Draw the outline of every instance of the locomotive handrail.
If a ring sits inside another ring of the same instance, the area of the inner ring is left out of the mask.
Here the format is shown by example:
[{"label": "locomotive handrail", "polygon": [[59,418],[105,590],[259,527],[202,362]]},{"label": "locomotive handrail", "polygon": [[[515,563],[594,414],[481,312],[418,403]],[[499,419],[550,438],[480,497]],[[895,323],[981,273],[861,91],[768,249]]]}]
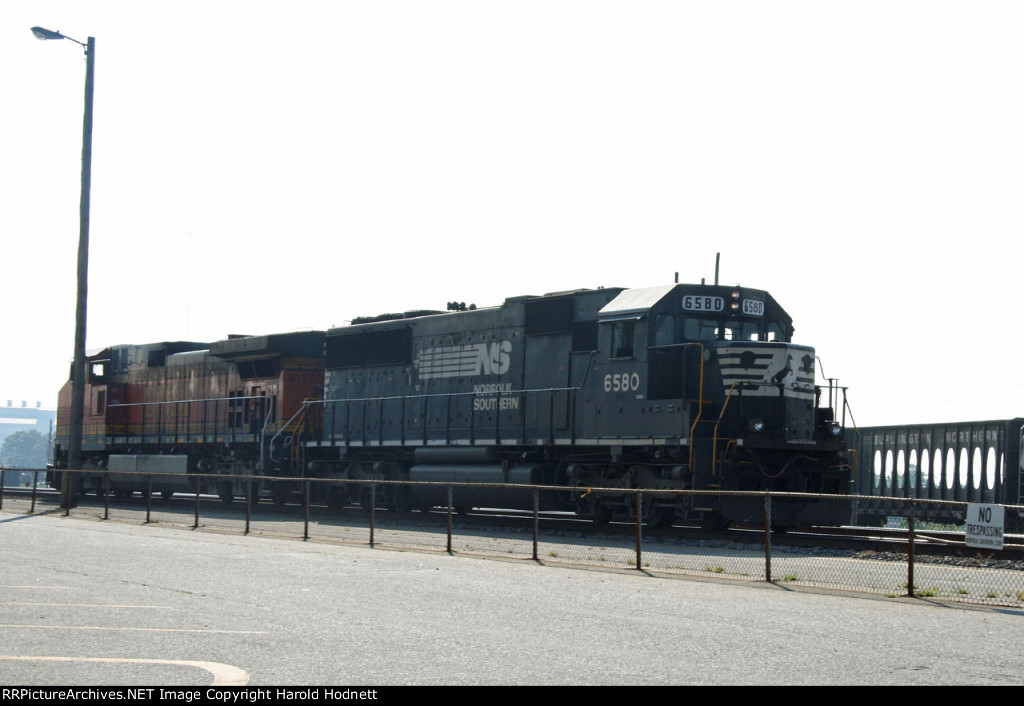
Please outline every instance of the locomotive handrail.
[{"label": "locomotive handrail", "polygon": [[[696,426],[700,422],[703,413],[704,395],[703,391],[704,381],[704,345],[700,342],[694,342],[681,345],[683,348],[697,346],[700,350],[700,355],[698,401],[698,413],[691,426],[690,430],[689,457],[688,461],[690,470],[694,468],[693,461],[693,457],[695,444],[693,442],[696,432]],[[685,381],[685,356],[684,354],[683,371]]]},{"label": "locomotive handrail", "polygon": [[[194,399],[133,402],[120,402],[107,404],[107,408],[143,408],[139,435],[143,444],[147,442],[147,428],[153,420],[146,417],[145,408],[156,408],[155,432],[158,442],[164,437],[164,420],[163,410],[166,405],[175,405],[172,434],[176,438],[180,435],[179,424],[181,415],[177,410],[179,405],[186,405],[185,421],[186,435],[192,437],[192,405],[201,403],[203,407],[200,435],[204,442],[209,442],[209,426],[211,419],[208,409],[208,403],[214,403],[212,421],[216,424],[220,407],[218,403],[222,402],[233,403],[257,400],[267,401],[266,395],[250,395],[248,396],[197,398]],[[253,432],[254,436],[259,436],[262,444],[271,416],[265,407],[259,412],[262,419],[262,430],[258,433]],[[228,425],[230,441],[236,441],[237,427],[229,422]],[[130,436],[132,424],[127,418],[124,423],[124,436]]]},{"label": "locomotive handrail", "polygon": [[724,417],[727,408],[732,397],[733,392],[739,383],[739,381],[734,381],[727,393],[719,415],[714,427],[712,439],[712,476],[718,476],[718,461],[717,446],[719,425]]},{"label": "locomotive handrail", "polygon": [[856,488],[858,484],[859,468],[859,458],[861,438],[860,430],[856,423],[846,395],[846,388],[842,388],[843,390],[844,408],[842,422],[843,428],[845,429],[846,410],[849,409],[850,417],[853,427],[853,432],[855,439],[854,447],[852,450],[851,467],[852,471],[851,478],[851,487]]},{"label": "locomotive handrail", "polygon": [[156,405],[165,405],[189,403],[209,402],[266,399],[266,395],[256,395],[254,396],[221,397],[199,398],[184,400],[160,401],[153,401],[126,403],[108,403],[106,407],[130,407]]},{"label": "locomotive handrail", "polygon": [[[307,409],[306,403],[311,400],[305,400],[297,410],[272,437],[269,450],[269,456],[271,461],[278,461],[274,453],[274,444],[277,440],[294,421],[299,417],[304,415]],[[304,427],[304,423],[297,423],[296,430],[296,435],[301,433]]]},{"label": "locomotive handrail", "polygon": [[[433,398],[467,396],[479,395],[484,393],[471,391],[467,392],[436,393],[413,395],[400,395],[357,398],[343,398],[306,401],[310,404],[325,404],[345,402],[382,401],[422,398]],[[559,392],[577,391],[582,388],[574,386],[561,387],[507,390],[506,393]]]},{"label": "locomotive handrail", "polygon": [[[516,407],[518,411],[524,408],[526,398],[533,394],[549,394],[548,438],[553,441],[555,437],[554,416],[555,394],[561,392],[567,393],[568,424],[571,442],[575,444],[576,397],[582,388],[575,386],[511,390],[482,393],[477,391],[463,392],[449,392],[413,395],[398,395],[358,398],[343,398],[305,401],[303,405],[316,405],[332,412],[330,423],[325,426],[325,438],[332,440],[338,438],[339,415],[344,414],[340,438],[348,445],[352,440],[352,404],[361,406],[360,431],[356,438],[363,444],[368,442],[367,411],[373,404],[377,405],[377,444],[382,445],[384,441],[383,418],[385,403],[397,401],[401,403],[402,422],[398,430],[398,441],[404,446],[407,442],[407,421],[405,413],[410,402],[417,399],[422,401],[419,417],[423,446],[429,445],[428,412],[430,401],[444,399],[445,409],[444,440],[446,444],[456,443],[453,438],[452,399],[457,398],[474,399],[483,394],[494,395],[494,442],[500,444],[502,437],[502,401],[516,396],[525,401]],[[466,428],[470,445],[475,445],[479,438],[476,414],[471,412],[468,416]],[[525,444],[526,438],[526,415],[519,413],[514,425],[518,427],[518,439]]]},{"label": "locomotive handrail", "polygon": [[257,465],[257,469],[263,471],[264,448],[265,449],[264,441],[266,438],[268,425],[272,416],[267,407],[267,403],[268,399],[266,393],[260,395],[259,414],[263,419],[263,423],[260,430],[259,441],[260,456]]}]

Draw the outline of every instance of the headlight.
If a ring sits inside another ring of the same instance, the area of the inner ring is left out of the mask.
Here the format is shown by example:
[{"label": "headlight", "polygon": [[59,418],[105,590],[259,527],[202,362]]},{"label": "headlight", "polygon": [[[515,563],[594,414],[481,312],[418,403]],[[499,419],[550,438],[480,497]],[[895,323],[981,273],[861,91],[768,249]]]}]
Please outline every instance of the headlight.
[{"label": "headlight", "polygon": [[839,437],[842,433],[842,426],[837,422],[832,422],[829,427],[829,431],[833,437]]},{"label": "headlight", "polygon": [[749,421],[748,426],[749,430],[754,433],[759,433],[763,432],[765,426],[763,420],[759,418],[754,418]]}]

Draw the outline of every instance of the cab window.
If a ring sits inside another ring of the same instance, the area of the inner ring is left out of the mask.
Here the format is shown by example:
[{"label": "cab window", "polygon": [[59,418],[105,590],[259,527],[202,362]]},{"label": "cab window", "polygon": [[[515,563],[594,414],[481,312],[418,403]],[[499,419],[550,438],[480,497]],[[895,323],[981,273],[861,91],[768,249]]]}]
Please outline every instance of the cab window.
[{"label": "cab window", "polygon": [[616,321],[611,323],[611,346],[610,357],[615,358],[629,358],[634,356],[634,350],[635,320],[625,320],[621,321]]},{"label": "cab window", "polygon": [[720,326],[718,320],[708,319],[696,319],[690,318],[685,321],[684,328],[684,336],[686,340],[714,341],[719,339],[719,334]]},{"label": "cab window", "polygon": [[686,340],[715,341],[747,341],[784,340],[781,328],[774,324],[769,326],[767,335],[762,321],[747,321],[735,319],[701,319],[687,318],[684,325],[684,336]]},{"label": "cab window", "polygon": [[654,346],[664,346],[673,344],[675,342],[674,329],[674,317],[667,315],[660,315],[655,318]]}]

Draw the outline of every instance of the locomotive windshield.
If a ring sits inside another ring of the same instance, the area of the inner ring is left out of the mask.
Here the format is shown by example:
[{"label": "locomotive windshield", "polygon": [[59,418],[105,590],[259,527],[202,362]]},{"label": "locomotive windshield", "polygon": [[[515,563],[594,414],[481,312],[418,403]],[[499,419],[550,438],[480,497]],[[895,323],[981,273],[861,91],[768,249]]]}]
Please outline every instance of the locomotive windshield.
[{"label": "locomotive windshield", "polygon": [[[654,317],[654,346],[665,346],[681,342],[704,341],[766,341],[789,342],[788,330],[784,323],[762,319],[691,317],[662,314]],[[677,328],[681,329],[681,336],[676,335]]]},{"label": "locomotive windshield", "polygon": [[688,341],[698,340],[705,341],[772,341],[787,342],[788,338],[782,326],[776,322],[761,320],[718,319],[702,318],[686,318],[684,324],[684,339]]}]

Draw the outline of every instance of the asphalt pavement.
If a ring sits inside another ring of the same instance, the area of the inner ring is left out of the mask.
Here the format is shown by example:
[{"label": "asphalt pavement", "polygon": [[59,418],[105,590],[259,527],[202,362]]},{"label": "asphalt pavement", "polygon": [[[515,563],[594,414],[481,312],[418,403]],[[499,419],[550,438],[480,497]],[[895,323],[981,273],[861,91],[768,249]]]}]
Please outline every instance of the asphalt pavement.
[{"label": "asphalt pavement", "polygon": [[213,685],[328,685],[342,687],[401,685],[1024,685],[1024,611],[951,607],[910,599],[890,599],[754,583],[655,577],[638,571],[568,568],[523,560],[499,560],[218,533],[152,525],[132,525],[48,514],[20,515],[0,510],[0,685],[208,686]]}]

